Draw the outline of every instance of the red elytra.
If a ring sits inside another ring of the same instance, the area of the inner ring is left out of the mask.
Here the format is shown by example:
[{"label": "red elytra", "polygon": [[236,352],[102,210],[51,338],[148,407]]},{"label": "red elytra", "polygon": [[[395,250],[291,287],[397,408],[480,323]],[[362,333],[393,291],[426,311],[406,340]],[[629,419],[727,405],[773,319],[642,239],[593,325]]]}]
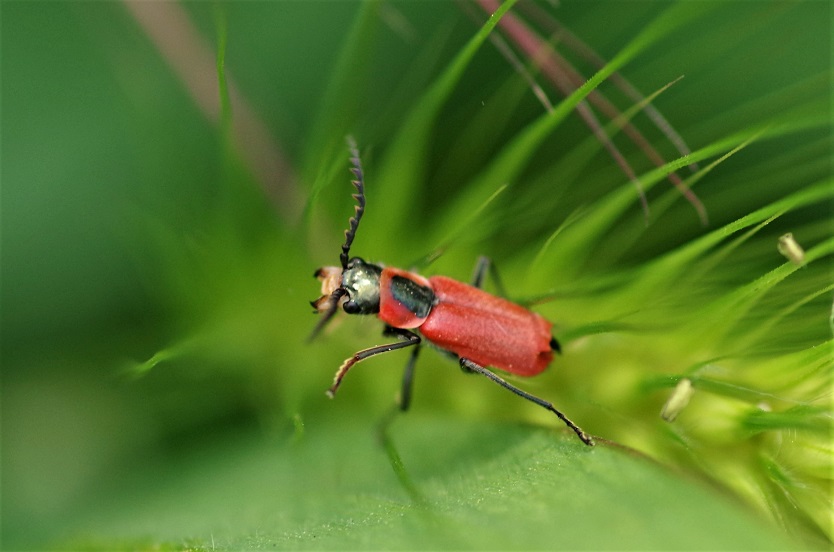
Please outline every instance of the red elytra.
[{"label": "red elytra", "polygon": [[[543,372],[553,359],[551,328],[552,324],[539,315],[516,304],[474,287],[443,276],[428,277],[428,282],[436,298],[429,315],[418,328],[423,336],[437,346],[483,366],[491,366],[519,376],[533,376]],[[386,317],[389,309],[384,292],[381,296],[379,318],[392,325]],[[381,284],[384,289],[386,271],[394,269],[384,268]]]}]

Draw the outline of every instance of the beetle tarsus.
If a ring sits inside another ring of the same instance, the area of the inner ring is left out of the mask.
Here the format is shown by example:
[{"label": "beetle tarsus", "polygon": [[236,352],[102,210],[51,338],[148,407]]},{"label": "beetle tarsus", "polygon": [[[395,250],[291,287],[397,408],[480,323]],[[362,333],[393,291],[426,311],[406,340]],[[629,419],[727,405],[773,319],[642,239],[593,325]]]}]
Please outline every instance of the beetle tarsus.
[{"label": "beetle tarsus", "polygon": [[326,393],[331,399],[334,397],[340,386],[342,380],[351,367],[358,362],[362,360],[361,354],[366,351],[360,351],[360,352],[345,360],[335,374],[333,383]]}]

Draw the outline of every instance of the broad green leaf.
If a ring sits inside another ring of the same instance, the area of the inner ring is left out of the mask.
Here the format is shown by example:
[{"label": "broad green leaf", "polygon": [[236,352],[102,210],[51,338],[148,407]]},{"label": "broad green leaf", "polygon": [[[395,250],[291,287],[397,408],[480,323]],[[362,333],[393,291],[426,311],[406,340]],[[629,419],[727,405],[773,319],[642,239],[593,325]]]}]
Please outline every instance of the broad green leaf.
[{"label": "broad green leaf", "polygon": [[384,447],[362,415],[310,425],[301,441],[271,440],[248,434],[218,446],[207,443],[195,452],[163,466],[145,466],[124,479],[116,494],[92,497],[74,515],[66,532],[51,539],[51,546],[84,550],[145,548],[154,543],[193,550],[288,549],[446,549],[729,550],[785,550],[797,547],[762,524],[727,496],[697,481],[688,480],[633,451],[603,442],[590,449],[561,429],[474,422],[410,414],[395,421]]}]

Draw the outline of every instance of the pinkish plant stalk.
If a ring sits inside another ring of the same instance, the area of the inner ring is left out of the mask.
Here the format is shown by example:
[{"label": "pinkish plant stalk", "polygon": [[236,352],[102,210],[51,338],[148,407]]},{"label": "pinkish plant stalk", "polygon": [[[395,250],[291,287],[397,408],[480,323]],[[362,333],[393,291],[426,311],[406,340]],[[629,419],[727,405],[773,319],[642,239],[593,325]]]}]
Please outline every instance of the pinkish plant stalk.
[{"label": "pinkish plant stalk", "polygon": [[[558,90],[568,96],[586,80],[567,59],[562,56],[545,40],[519,17],[512,13],[507,13],[499,23],[499,28],[516,47],[536,62],[541,71]],[[597,90],[593,90],[577,107],[578,113],[638,191],[642,208],[648,219],[648,205],[645,195],[632,167],[609,137],[591,107],[591,103],[611,120],[624,119],[623,113]],[[532,5],[525,6],[536,20],[548,27],[580,55],[598,67],[604,65],[604,59],[573,34],[569,33],[557,22],[542,10]],[[677,149],[683,157],[691,152],[685,142],[656,108],[647,102],[643,109],[655,125]],[[667,162],[651,145],[637,128],[629,122],[625,122],[620,126],[630,140],[641,149],[649,160],[657,166],[662,166]],[[702,223],[706,225],[708,221],[706,209],[696,195],[692,192],[674,171],[667,176],[669,180],[695,209]],[[614,72],[611,81],[635,102],[646,102],[645,96],[620,74]],[[496,34],[493,42],[514,67],[523,73],[529,82],[535,82],[509,48]],[[499,6],[498,0],[478,0],[478,4],[487,15],[493,13]],[[552,106],[541,87],[531,83],[534,92],[549,111]]]}]

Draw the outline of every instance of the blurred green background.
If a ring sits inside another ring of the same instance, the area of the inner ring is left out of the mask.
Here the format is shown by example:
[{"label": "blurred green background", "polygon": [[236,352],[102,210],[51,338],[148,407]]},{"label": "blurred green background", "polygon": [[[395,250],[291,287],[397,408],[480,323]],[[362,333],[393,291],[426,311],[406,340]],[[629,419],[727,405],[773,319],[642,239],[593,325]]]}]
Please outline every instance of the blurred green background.
[{"label": "blurred green background", "polygon": [[[516,134],[544,110],[503,57],[488,43],[479,49],[432,126],[429,142],[402,171],[420,182],[417,195],[395,198],[397,183],[386,179],[400,167],[380,168],[406,130],[400,126],[436,77],[480,27],[452,2],[253,2],[161,4],[148,3],[7,1],[0,5],[2,57],[0,152],[2,196],[2,538],[3,548],[209,547],[220,533],[229,548],[260,546],[258,523],[217,526],[210,536],[201,523],[202,491],[180,485],[189,475],[255,465],[254,482],[241,483],[246,520],[257,519],[266,502],[256,491],[260,474],[282,469],[289,505],[315,487],[315,460],[332,445],[335,458],[362,465],[346,506],[362,510],[373,487],[399,488],[382,450],[370,442],[374,423],[395,396],[403,355],[357,368],[334,403],[322,394],[342,358],[379,340],[374,320],[348,320],[310,346],[303,343],[315,321],[306,302],[318,296],[313,269],[335,262],[350,209],[344,133],[356,132],[368,174],[369,212],[353,252],[404,267],[427,255],[481,204],[466,188]],[[521,278],[538,245],[567,218],[628,182],[580,119],[572,115],[538,150],[494,209],[474,219],[432,270],[467,280],[477,255],[487,253],[506,268],[505,282],[519,298],[551,292],[563,301],[576,288],[628,270],[831,174],[830,107],[831,5],[827,2],[726,2],[717,2],[628,65],[623,72],[647,94],[686,74],[654,102],[694,149],[741,131],[764,127],[774,135],[731,158],[697,185],[712,222],[703,229],[690,205],[679,199],[646,230],[636,201],[587,258],[557,275]],[[510,422],[525,419],[552,427],[553,421],[478,382],[467,383],[447,359],[424,352],[414,402],[416,423],[401,452],[419,478],[454,464],[452,453],[427,453],[422,437],[443,448],[445,425],[461,445],[449,449],[494,457],[485,442],[521,442]],[[595,418],[608,393],[598,387],[634,384],[607,367],[618,354],[604,351],[567,362],[564,377],[548,373],[542,382],[515,382],[556,402],[603,437],[618,438],[611,420],[629,420],[617,407]],[[559,20],[609,60],[671,2],[562,2],[551,10]],[[803,226],[797,237],[810,244],[831,236],[831,195],[786,215],[710,283],[732,289],[785,262],[775,252],[776,236]],[[817,344],[830,349],[830,292],[816,296],[788,329],[773,333],[768,352],[786,353]],[[608,319],[603,302],[591,299],[568,315],[556,305],[546,312],[561,332]],[[590,157],[563,186],[557,161],[590,144]],[[232,109],[217,108],[217,52],[223,52]],[[808,268],[812,283],[791,290],[795,301],[831,281],[829,268]],[[617,142],[640,173],[652,168],[636,148],[620,137]],[[169,528],[153,520],[157,499],[179,514]],[[285,527],[300,527],[318,505],[311,499]],[[677,156],[658,133],[642,123],[668,160]],[[664,397],[633,408],[653,420]],[[668,201],[667,185],[649,192],[650,207]],[[814,527],[798,537],[817,545],[826,538]],[[298,535],[281,543],[289,548],[317,546]],[[641,237],[622,246],[617,229],[629,229]],[[590,369],[601,371],[586,385],[569,390]],[[391,219],[397,201],[406,204],[408,217]],[[820,466],[830,466],[830,446],[820,451]],[[381,547],[379,541],[359,539],[353,547]],[[637,540],[637,547],[662,546],[665,541]],[[653,363],[669,351],[647,349]],[[268,520],[262,526],[283,531],[282,521]],[[381,484],[371,465],[387,470]]]}]

